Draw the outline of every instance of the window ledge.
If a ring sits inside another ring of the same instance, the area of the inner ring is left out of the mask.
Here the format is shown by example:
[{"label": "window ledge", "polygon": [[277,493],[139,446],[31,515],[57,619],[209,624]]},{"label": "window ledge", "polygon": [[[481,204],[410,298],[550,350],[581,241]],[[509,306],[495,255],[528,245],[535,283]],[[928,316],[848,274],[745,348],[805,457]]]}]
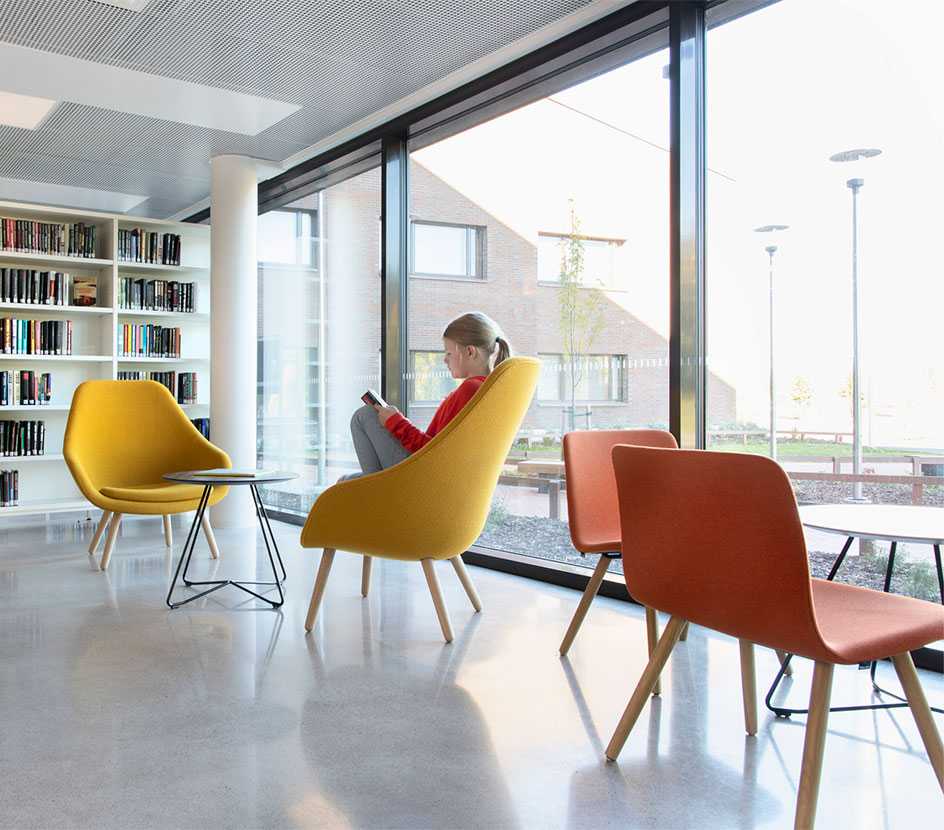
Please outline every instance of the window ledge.
[{"label": "window ledge", "polygon": [[436,281],[459,282],[473,284],[485,284],[492,281],[487,277],[464,277],[448,275],[422,274],[411,274],[408,276],[413,279]]}]

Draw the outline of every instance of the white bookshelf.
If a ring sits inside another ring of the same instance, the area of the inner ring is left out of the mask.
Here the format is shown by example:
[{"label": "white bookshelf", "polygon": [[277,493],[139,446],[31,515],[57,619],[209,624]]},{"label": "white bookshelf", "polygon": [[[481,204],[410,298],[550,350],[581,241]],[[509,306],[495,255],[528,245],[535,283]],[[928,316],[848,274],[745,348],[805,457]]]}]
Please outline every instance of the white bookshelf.
[{"label": "white bookshelf", "polygon": [[[91,505],[80,495],[63,460],[62,444],[73,392],[82,381],[93,379],[116,379],[118,371],[162,371],[197,372],[198,403],[181,405],[190,419],[209,416],[210,230],[208,226],[145,219],[131,216],[0,201],[0,217],[70,224],[82,222],[96,226],[96,258],[85,258],[0,250],[0,267],[44,271],[62,271],[74,277],[94,278],[97,287],[96,306],[55,305],[0,302],[0,317],[72,321],[73,343],[72,355],[30,355],[0,354],[0,371],[23,369],[52,373],[52,404],[41,406],[0,406],[0,420],[43,420],[47,426],[44,456],[0,456],[0,470],[19,470],[20,504],[15,507],[0,507],[0,517],[91,509]],[[195,283],[195,313],[187,313],[118,308],[120,279],[125,277]],[[123,261],[119,258],[118,231],[137,228],[156,233],[173,233],[181,235],[181,265]],[[121,325],[150,323],[181,329],[182,358],[150,358],[121,355]]]}]

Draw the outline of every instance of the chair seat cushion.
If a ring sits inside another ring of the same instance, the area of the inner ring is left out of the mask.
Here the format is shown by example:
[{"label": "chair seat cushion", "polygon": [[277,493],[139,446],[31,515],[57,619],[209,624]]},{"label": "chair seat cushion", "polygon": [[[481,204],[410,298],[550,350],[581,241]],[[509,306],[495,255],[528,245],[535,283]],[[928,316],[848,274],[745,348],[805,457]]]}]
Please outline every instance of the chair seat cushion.
[{"label": "chair seat cushion", "polygon": [[919,648],[944,637],[944,607],[929,602],[814,578],[811,582],[816,617],[824,642],[839,658],[836,662],[851,664],[889,657]]},{"label": "chair seat cushion", "polygon": [[203,486],[178,483],[162,482],[118,487],[105,486],[100,489],[101,494],[112,499],[124,501],[156,503],[165,502],[192,501],[199,500],[203,490]]}]

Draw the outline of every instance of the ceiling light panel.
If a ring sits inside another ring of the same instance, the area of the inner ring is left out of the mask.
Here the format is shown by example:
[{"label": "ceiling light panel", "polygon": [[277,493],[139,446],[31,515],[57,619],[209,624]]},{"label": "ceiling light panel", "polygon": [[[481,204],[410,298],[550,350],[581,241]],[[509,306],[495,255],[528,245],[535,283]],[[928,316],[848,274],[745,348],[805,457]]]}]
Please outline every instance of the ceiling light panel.
[{"label": "ceiling light panel", "polygon": [[0,124],[25,129],[33,130],[40,126],[52,110],[57,104],[57,100],[22,95],[11,92],[0,90]]}]

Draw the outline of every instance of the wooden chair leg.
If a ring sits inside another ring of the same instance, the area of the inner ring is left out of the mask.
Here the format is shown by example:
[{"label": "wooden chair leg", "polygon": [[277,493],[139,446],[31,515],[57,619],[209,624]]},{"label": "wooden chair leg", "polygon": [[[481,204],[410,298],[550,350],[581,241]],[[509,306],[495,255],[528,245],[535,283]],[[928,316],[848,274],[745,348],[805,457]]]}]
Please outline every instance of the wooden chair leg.
[{"label": "wooden chair leg", "polygon": [[465,591],[476,613],[481,612],[482,606],[479,596],[462,559],[461,555],[455,557],[450,560]]},{"label": "wooden chair leg", "polygon": [[[783,664],[787,657],[787,653],[780,650],[776,650],[779,662]],[[784,676],[792,677],[793,673],[792,665],[788,664],[784,672]]]},{"label": "wooden chair leg", "polygon": [[204,512],[201,523],[202,528],[210,550],[211,558],[215,560],[219,558],[219,549],[210,522],[208,513]]},{"label": "wooden chair leg", "polygon": [[[657,612],[653,608],[645,607],[645,614],[647,634],[648,654],[650,661],[659,640]],[[660,677],[657,677],[652,692],[653,697],[661,695],[661,682]]]},{"label": "wooden chair leg", "polygon": [[99,566],[101,571],[106,571],[112,550],[114,546],[122,517],[121,513],[113,513],[112,516]]},{"label": "wooden chair leg", "polygon": [[804,745],[801,773],[799,782],[794,826],[795,830],[810,830],[814,826],[829,711],[834,665],[817,661],[814,670]]},{"label": "wooden chair leg", "polygon": [[675,646],[686,621],[677,616],[672,615],[641,677],[609,743],[605,753],[607,760],[615,761],[646,702],[672,650]]},{"label": "wooden chair leg", "polygon": [[690,623],[686,622],[683,628],[679,637],[679,641],[683,642],[687,641],[689,630],[689,624]]},{"label": "wooden chair leg", "polygon": [[173,536],[171,518],[169,515],[162,515],[165,544],[166,547],[173,547]]},{"label": "wooden chair leg", "polygon": [[90,543],[88,551],[89,555],[94,555],[100,541],[111,516],[113,515],[111,511],[103,511],[102,516],[98,524]]},{"label": "wooden chair leg", "polygon": [[751,641],[740,639],[739,643],[740,649],[740,660],[745,729],[748,735],[753,736],[757,734],[757,711],[754,645]]},{"label": "wooden chair leg", "polygon": [[897,673],[934,771],[940,787],[944,792],[944,746],[915,669],[910,653],[906,652],[892,658]]},{"label": "wooden chair leg", "polygon": [[571,621],[559,648],[560,656],[566,656],[580,628],[590,606],[599,589],[611,561],[607,556],[601,555],[584,591]]},{"label": "wooden chair leg", "polygon": [[430,559],[423,559],[421,563],[429,588],[440,624],[445,641],[449,644],[453,639],[453,634],[448,613],[444,603],[434,565],[434,560]]},{"label": "wooden chair leg", "polygon": [[364,554],[362,568],[361,591],[362,597],[367,597],[369,592],[371,573],[372,561],[372,557]]},{"label": "wooden chair leg", "polygon": [[332,566],[335,553],[335,549],[325,548],[323,552],[313,589],[305,624],[305,632],[310,632],[313,627],[323,596],[329,574]]}]

